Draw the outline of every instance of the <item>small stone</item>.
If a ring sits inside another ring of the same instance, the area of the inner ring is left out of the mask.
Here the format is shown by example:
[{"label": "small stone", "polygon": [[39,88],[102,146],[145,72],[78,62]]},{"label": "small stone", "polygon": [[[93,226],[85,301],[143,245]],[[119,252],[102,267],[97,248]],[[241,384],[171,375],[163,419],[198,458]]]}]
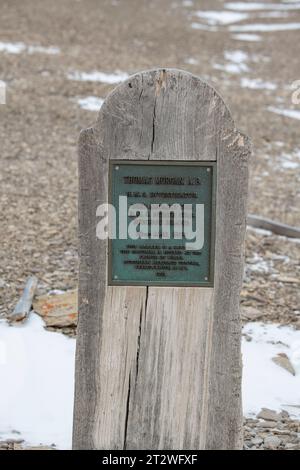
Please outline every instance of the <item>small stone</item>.
[{"label": "small stone", "polygon": [[275,423],[277,422],[271,421],[263,421],[258,424],[259,427],[268,428],[275,428],[277,424]]},{"label": "small stone", "polygon": [[281,439],[280,439],[276,436],[274,436],[270,435],[272,436],[267,436],[264,440],[264,445],[266,449],[268,449],[273,450],[278,448],[281,443]]},{"label": "small stone", "polygon": [[5,441],[1,442],[0,443],[0,449],[4,449],[5,450],[9,448],[9,443],[8,443]]},{"label": "small stone", "polygon": [[264,314],[264,313],[253,307],[249,306],[243,306],[241,310],[241,315],[242,319],[249,321],[257,320],[257,319],[261,318]]},{"label": "small stone", "polygon": [[253,445],[253,441],[249,440],[247,440],[246,439],[245,444],[247,447],[248,448],[252,448],[254,444]]},{"label": "small stone", "polygon": [[286,410],[282,410],[279,414],[282,420],[283,419],[289,419],[289,414]]},{"label": "small stone", "polygon": [[242,335],[244,337],[247,342],[248,342],[252,341],[252,337],[245,333]]},{"label": "small stone", "polygon": [[290,436],[291,434],[291,432],[289,430],[285,429],[277,429],[279,428],[275,429],[272,431],[276,434],[281,435],[286,435]]},{"label": "small stone", "polygon": [[276,411],[266,408],[262,408],[262,409],[258,415],[257,414],[257,418],[262,419],[266,421],[276,421],[280,420],[280,415]]},{"label": "small stone", "polygon": [[274,363],[283,368],[293,375],[295,376],[296,374],[295,370],[288,357],[285,353],[278,353],[277,356],[273,357],[272,360]]},{"label": "small stone", "polygon": [[246,420],[249,425],[256,424],[258,421],[258,419],[254,418],[249,418]]},{"label": "small stone", "polygon": [[296,444],[291,443],[287,443],[285,446],[285,449],[288,450],[298,450],[300,447],[300,445],[296,443]]},{"label": "small stone", "polygon": [[255,437],[252,439],[252,443],[255,445],[259,445],[263,443],[263,439],[259,437]]}]

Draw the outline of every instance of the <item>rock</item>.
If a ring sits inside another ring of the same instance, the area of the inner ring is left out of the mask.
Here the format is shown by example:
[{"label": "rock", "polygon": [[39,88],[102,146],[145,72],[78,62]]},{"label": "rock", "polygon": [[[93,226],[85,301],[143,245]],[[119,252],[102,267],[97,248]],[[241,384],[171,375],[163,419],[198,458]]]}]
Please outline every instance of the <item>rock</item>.
[{"label": "rock", "polygon": [[276,426],[276,422],[272,421],[263,421],[259,423],[258,424],[259,427],[268,428],[275,428]]},{"label": "rock", "polygon": [[266,408],[262,408],[260,412],[257,416],[258,419],[262,419],[266,421],[276,421],[280,420],[280,414],[273,410]]},{"label": "rock", "polygon": [[263,439],[259,437],[255,437],[252,439],[252,443],[257,446],[258,445],[262,444],[263,443]]},{"label": "rock", "polygon": [[9,443],[5,441],[0,441],[0,450],[5,450],[9,449]]},{"label": "rock", "polygon": [[243,320],[251,321],[256,320],[260,318],[264,315],[264,313],[253,307],[249,306],[243,306],[241,310],[241,316]]},{"label": "rock", "polygon": [[300,444],[294,443],[286,443],[285,448],[287,450],[296,450],[300,449]]},{"label": "rock", "polygon": [[25,447],[20,444],[15,444],[13,450],[17,451],[32,450],[55,450],[51,447],[47,446],[42,446]]},{"label": "rock", "polygon": [[254,444],[252,440],[246,440],[245,443],[244,443],[247,448],[251,448],[255,445]]},{"label": "rock", "polygon": [[8,319],[10,323],[22,322],[27,318],[30,312],[32,304],[33,299],[37,288],[38,280],[34,275],[28,278],[22,294],[13,311],[9,314]]},{"label": "rock", "polygon": [[268,449],[273,450],[278,448],[281,443],[281,439],[276,436],[270,435],[271,436],[267,436],[264,440],[264,445],[266,449]]},{"label": "rock", "polygon": [[279,434],[277,435],[283,436],[285,435],[290,436],[292,432],[287,429],[278,429],[278,428],[273,430],[274,434]]},{"label": "rock", "polygon": [[245,333],[242,334],[242,335],[245,339],[247,342],[248,342],[252,341],[252,337]]},{"label": "rock", "polygon": [[289,419],[289,415],[290,416],[288,412],[286,410],[282,410],[280,413],[281,419]]},{"label": "rock", "polygon": [[300,449],[300,421],[287,418],[286,412],[277,413],[273,410],[263,408],[259,414],[261,416],[275,419],[276,416],[278,421],[265,420],[259,419],[254,420],[251,418],[245,418],[244,425],[244,449],[254,450],[255,449],[263,450],[265,449],[269,450],[280,449],[292,450]]},{"label": "rock", "polygon": [[288,357],[285,353],[278,353],[277,356],[273,357],[272,360],[273,362],[286,370],[290,373],[295,376],[296,374],[295,370]]},{"label": "rock", "polygon": [[35,312],[42,316],[48,327],[54,327],[58,328],[69,327],[73,327],[77,325],[78,310],[77,295],[77,290],[73,290],[60,294],[39,296],[33,303],[33,308]]}]

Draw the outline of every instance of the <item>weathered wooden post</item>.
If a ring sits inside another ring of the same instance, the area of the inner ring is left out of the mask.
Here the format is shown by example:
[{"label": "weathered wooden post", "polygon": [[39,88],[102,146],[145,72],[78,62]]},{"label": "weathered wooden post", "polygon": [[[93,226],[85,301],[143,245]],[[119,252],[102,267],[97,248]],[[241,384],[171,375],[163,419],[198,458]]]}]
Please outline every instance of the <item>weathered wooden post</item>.
[{"label": "weathered wooden post", "polygon": [[[76,376],[73,445],[74,449],[219,449],[240,448],[242,443],[241,372],[239,297],[243,267],[243,246],[246,220],[249,144],[248,139],[235,129],[230,113],[220,97],[213,88],[185,71],[161,69],[136,74],[116,88],[107,98],[101,109],[95,127],[81,132],[79,147],[79,235],[80,239],[79,318],[76,361]],[[123,200],[120,196],[127,196],[129,205],[143,203],[147,210],[151,204],[198,204],[202,226],[197,228],[200,242],[187,250],[186,239],[176,239],[175,233],[168,239],[151,238],[147,229],[139,239],[127,239],[119,233],[132,221],[132,214],[116,220],[116,239],[108,240],[95,235],[101,213],[98,206],[109,201],[120,213]]]}]

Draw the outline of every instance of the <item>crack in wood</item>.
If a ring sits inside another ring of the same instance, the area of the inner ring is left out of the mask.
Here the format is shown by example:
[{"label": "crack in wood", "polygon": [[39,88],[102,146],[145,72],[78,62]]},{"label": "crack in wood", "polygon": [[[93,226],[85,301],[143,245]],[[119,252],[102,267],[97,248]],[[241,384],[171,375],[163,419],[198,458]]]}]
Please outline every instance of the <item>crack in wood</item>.
[{"label": "crack in wood", "polygon": [[128,419],[129,415],[130,396],[131,392],[131,372],[130,370],[129,377],[128,388],[126,404],[126,409],[124,427],[124,433],[123,450],[126,450],[127,440]]},{"label": "crack in wood", "polygon": [[142,317],[143,309],[141,305],[139,321],[139,326],[137,342],[137,346],[136,361],[136,368],[135,385],[137,382],[138,375],[139,369],[139,357],[140,349],[141,335],[141,331]]}]

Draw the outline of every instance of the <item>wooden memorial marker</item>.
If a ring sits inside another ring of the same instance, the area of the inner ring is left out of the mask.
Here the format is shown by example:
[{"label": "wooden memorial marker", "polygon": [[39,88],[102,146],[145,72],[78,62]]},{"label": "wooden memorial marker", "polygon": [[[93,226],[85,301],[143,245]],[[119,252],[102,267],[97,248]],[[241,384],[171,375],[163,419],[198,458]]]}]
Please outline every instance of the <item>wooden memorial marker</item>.
[{"label": "wooden memorial marker", "polygon": [[[120,85],[107,97],[100,111],[95,127],[82,131],[79,144],[79,228],[80,250],[79,291],[79,319],[77,344],[73,444],[74,449],[236,449],[242,446],[241,369],[239,299],[243,269],[243,248],[246,220],[249,144],[248,139],[235,129],[231,115],[223,101],[213,88],[191,74],[177,70],[160,69],[136,74]],[[175,233],[175,212],[168,239],[160,218],[156,219],[157,235],[148,224],[153,204],[176,204],[176,211],[198,204],[200,225],[193,214],[192,225],[196,225],[198,241],[187,248],[188,237],[181,239]],[[116,219],[110,214],[110,239],[99,236],[98,230],[103,229],[102,205],[109,202],[116,208]],[[140,215],[146,211],[140,221],[141,238],[128,238],[129,230],[138,227],[133,215]]]}]

